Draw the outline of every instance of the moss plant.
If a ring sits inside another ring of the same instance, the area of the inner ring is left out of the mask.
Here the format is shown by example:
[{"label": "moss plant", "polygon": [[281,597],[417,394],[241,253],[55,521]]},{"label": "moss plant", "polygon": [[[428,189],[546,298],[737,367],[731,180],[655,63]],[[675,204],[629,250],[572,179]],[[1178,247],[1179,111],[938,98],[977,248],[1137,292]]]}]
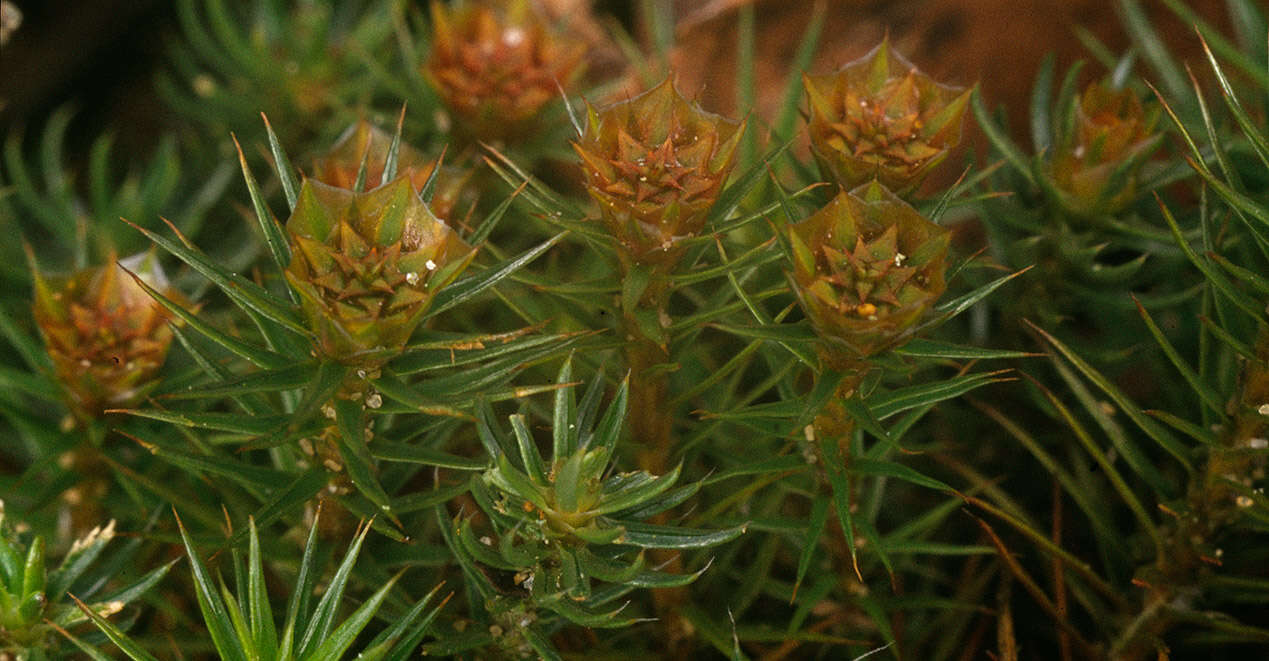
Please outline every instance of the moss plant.
[{"label": "moss plant", "polygon": [[[1178,64],[1138,0],[1116,1],[1133,50],[1119,55],[1082,31],[1090,61],[1062,70],[1051,58],[1034,75],[1028,145],[1018,141],[972,80],[935,81],[886,41],[836,73],[813,56],[827,36],[816,13],[789,64],[754,62],[760,4],[738,4],[735,120],[687,94],[655,63],[673,61],[672,3],[640,2],[642,27],[598,19],[629,61],[620,81],[576,33],[577,21],[611,2],[180,0],[156,92],[175,110],[151,153],[115,153],[108,134],[79,145],[64,109],[5,136],[0,185],[0,387],[0,661],[203,659],[716,659],[1036,659],[1114,661],[1260,658],[1269,647],[1269,201],[1269,29],[1260,3],[1231,0],[1228,36],[1180,0],[1154,3],[1195,26],[1204,62]],[[785,100],[769,117],[750,107],[760,81]],[[974,131],[985,137],[985,154],[953,164],[958,143]]]}]

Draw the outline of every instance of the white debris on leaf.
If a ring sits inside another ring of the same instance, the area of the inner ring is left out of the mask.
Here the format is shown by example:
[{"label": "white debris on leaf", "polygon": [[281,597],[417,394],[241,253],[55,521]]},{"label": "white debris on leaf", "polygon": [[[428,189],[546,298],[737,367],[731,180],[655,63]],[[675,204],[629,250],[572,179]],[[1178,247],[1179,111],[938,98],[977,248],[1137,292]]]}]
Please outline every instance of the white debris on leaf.
[{"label": "white debris on leaf", "polygon": [[68,554],[74,554],[99,542],[103,544],[108,542],[114,537],[116,521],[112,518],[104,527],[100,526],[95,527],[87,534],[73,543],[71,548]]}]

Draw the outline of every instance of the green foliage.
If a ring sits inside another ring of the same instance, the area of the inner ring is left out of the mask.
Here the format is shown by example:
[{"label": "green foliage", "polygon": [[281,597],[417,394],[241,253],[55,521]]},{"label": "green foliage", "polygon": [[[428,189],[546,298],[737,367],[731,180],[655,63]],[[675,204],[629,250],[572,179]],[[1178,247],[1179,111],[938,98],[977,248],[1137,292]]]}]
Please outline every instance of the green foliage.
[{"label": "green foliage", "polygon": [[[115,537],[115,521],[95,527],[86,535],[74,542],[57,567],[50,569],[47,562],[45,540],[41,535],[23,544],[14,531],[15,525],[5,517],[4,503],[0,500],[0,652],[23,661],[73,658],[58,633],[81,627],[89,620],[119,613],[159,583],[170,568],[170,564],[159,567],[127,585],[108,584],[113,577],[111,565],[97,561],[105,548]],[[115,548],[112,552],[127,558],[138,546],[133,543],[123,550]],[[16,526],[25,527],[20,519]]]},{"label": "green foliage", "polygon": [[[977,87],[962,92],[921,75],[886,44],[842,75],[823,75],[814,57],[831,3],[817,3],[768,118],[757,111],[762,10],[740,3],[734,73],[743,122],[716,116],[678,95],[664,71],[677,35],[668,3],[638,2],[647,45],[584,9],[518,24],[535,3],[507,2],[508,16],[390,0],[351,2],[182,0],[159,92],[179,112],[151,154],[115,154],[106,135],[78,154],[66,149],[71,110],[53,112],[37,136],[6,135],[0,189],[0,260],[0,438],[0,494],[9,509],[0,531],[0,658],[382,659],[649,658],[1140,659],[1249,658],[1269,643],[1269,502],[1263,494],[1269,457],[1269,93],[1263,6],[1230,0],[1231,36],[1177,0],[1157,4],[1195,26],[1205,62],[1189,72],[1172,53],[1143,2],[1117,2],[1134,48],[1120,56],[1080,31],[1093,62],[1061,70],[1051,58],[1036,72],[1027,127],[1005,127]],[[131,276],[149,324],[102,296],[70,297],[54,285],[79,272]],[[627,57],[626,79],[656,89],[641,96],[571,60],[598,40]],[[75,379],[115,372],[146,377],[100,407],[75,400]],[[957,137],[975,127],[987,137],[989,157],[943,187]],[[172,275],[168,283],[103,261],[145,250]],[[128,356],[160,356],[145,342],[170,336],[170,353],[141,371]],[[117,522],[134,534],[105,552]],[[167,571],[182,549],[190,571]]]}]

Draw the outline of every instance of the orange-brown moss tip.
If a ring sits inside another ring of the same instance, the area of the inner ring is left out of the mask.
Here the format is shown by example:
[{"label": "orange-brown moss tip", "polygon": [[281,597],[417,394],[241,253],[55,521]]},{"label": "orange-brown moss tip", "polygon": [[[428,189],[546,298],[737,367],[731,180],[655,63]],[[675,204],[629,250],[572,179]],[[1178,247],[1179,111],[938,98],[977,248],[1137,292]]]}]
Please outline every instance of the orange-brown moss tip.
[{"label": "orange-brown moss tip", "polygon": [[1141,166],[1161,140],[1161,135],[1154,130],[1160,113],[1157,107],[1147,110],[1135,93],[1127,89],[1116,89],[1104,80],[1088,85],[1070,111],[1071,115],[1063,125],[1070,127],[1060,138],[1051,162],[1053,187],[1060,203],[1075,214],[1085,216],[1113,214],[1123,209],[1135,198],[1138,173]]},{"label": "orange-brown moss tip", "polygon": [[108,264],[78,272],[61,281],[47,279],[37,270],[33,270],[34,286],[33,315],[53,364],[54,374],[61,383],[74,413],[81,418],[99,416],[103,410],[133,406],[157,384],[157,374],[165,359],[173,336],[168,324],[173,318],[133,279],[133,275],[166,297],[179,300],[180,296],[168,281],[154,253],[148,252],[115,261],[112,255]]},{"label": "orange-brown moss tip", "polygon": [[300,191],[295,210],[285,226],[294,256],[284,275],[299,294],[302,310],[315,335],[317,351],[326,358],[363,366],[377,364],[401,351],[439,290],[459,275],[475,254],[449,227],[434,217],[415,192],[408,176],[403,175],[371,192],[358,193],[307,179]]},{"label": "orange-brown moss tip", "polygon": [[636,262],[665,263],[677,260],[676,243],[699,233],[733,166],[744,124],[705,112],[681,95],[668,77],[663,83],[631,99],[598,110],[588,105],[586,125],[574,148],[580,159],[589,194],[598,202],[604,222],[621,246],[621,250]]},{"label": "orange-brown moss tip", "polygon": [[944,272],[950,232],[935,224],[876,182],[849,192],[843,192],[809,218],[789,226],[788,233],[793,252],[791,282],[802,307],[823,342],[827,357],[845,361],[869,356],[906,341],[918,321],[945,290]]},{"label": "orange-brown moss tip", "polygon": [[891,49],[886,39],[867,55],[828,75],[803,75],[810,111],[808,122],[812,151],[825,177],[848,189],[875,179],[898,194],[905,194],[915,189],[960,140],[964,115],[971,91],[938,83]]},{"label": "orange-brown moss tip", "polygon": [[[328,152],[315,159],[312,178],[324,184],[350,190],[354,189],[363,159],[366,164],[365,190],[371,190],[381,186],[387,158],[393,136],[363,119],[348,127]],[[450,220],[460,201],[469,196],[467,186],[473,174],[470,169],[442,165],[434,183],[432,198],[428,206],[437,219]],[[428,159],[420,151],[401,142],[398,146],[397,174],[408,178],[415,191],[421,191],[442,159]]]},{"label": "orange-brown moss tip", "polygon": [[469,2],[453,10],[436,1],[431,5],[433,43],[423,72],[448,108],[455,114],[460,129],[482,139],[509,139],[527,130],[540,110],[559,95],[560,86],[567,87],[581,72],[586,46],[581,42],[556,33],[533,9],[527,0],[503,0],[499,2]]}]

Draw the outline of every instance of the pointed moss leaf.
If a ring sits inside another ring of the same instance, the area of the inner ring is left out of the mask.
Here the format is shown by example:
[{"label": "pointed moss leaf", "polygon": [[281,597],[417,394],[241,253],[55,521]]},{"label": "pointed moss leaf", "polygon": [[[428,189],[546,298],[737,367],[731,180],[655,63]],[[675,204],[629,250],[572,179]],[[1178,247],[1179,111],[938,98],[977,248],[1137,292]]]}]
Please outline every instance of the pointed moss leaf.
[{"label": "pointed moss leaf", "polygon": [[548,484],[547,471],[545,465],[523,415],[517,414],[509,417],[514,435],[516,439],[520,457],[528,475],[536,484],[544,486]]},{"label": "pointed moss leaf", "polygon": [[894,350],[896,354],[914,357],[959,360],[999,359],[1008,359],[1034,357],[1040,355],[1032,352],[982,348],[920,338],[916,338],[908,342],[901,347]]},{"label": "pointed moss leaf", "polygon": [[506,215],[518,195],[518,190],[509,195],[485,216],[480,225],[467,239],[468,245],[478,245],[484,242]]},{"label": "pointed moss leaf", "polygon": [[295,657],[302,659],[312,658],[312,651],[316,649],[329,637],[334,620],[350,575],[365,538],[371,528],[367,525],[363,525],[359,533],[350,544],[338,568],[329,583],[324,594],[319,601],[305,630]]},{"label": "pointed moss leaf", "polygon": [[1145,414],[1156,418],[1180,432],[1204,445],[1214,445],[1220,441],[1213,432],[1169,412],[1156,410],[1145,410]]},{"label": "pointed moss leaf", "polygon": [[[147,593],[163,579],[178,560],[172,560],[157,568],[152,570],[133,582],[95,599],[90,608],[98,613],[113,604],[121,603],[126,604],[132,603]],[[82,621],[82,613],[77,613],[73,616],[55,622],[60,626],[72,626]]]},{"label": "pointed moss leaf", "polygon": [[693,548],[707,548],[731,541],[745,532],[748,523],[728,528],[713,530],[692,529],[670,526],[632,522],[623,522],[626,533],[618,543],[646,548],[686,549]]},{"label": "pointed moss leaf", "polygon": [[603,365],[599,369],[593,377],[577,407],[576,420],[576,428],[572,430],[574,439],[572,444],[574,452],[583,450],[589,446],[593,436],[593,425],[598,418],[598,414],[605,383]]},{"label": "pointed moss leaf", "polygon": [[[626,416],[629,388],[629,376],[622,381],[607,410],[599,421],[592,439],[587,439],[581,444],[580,449],[585,450],[592,444],[610,457],[616,445]],[[659,415],[665,412],[652,412]]]},{"label": "pointed moss leaf", "polygon": [[777,262],[783,259],[782,253],[772,249],[773,239],[758,245],[727,263],[710,267],[683,272],[669,277],[676,284],[682,286],[702,282],[746,269]]},{"label": "pointed moss leaf", "polygon": [[[813,4],[813,12],[800,39],[798,48],[788,70],[794,72],[809,71],[824,28],[828,5],[822,2]],[[792,136],[795,124],[799,114],[799,104],[803,94],[802,77],[797,75],[789,75],[787,81],[782,103],[775,124],[775,135],[779,139],[788,139]]]},{"label": "pointed moss leaf", "polygon": [[[195,344],[191,336],[181,327],[169,324],[174,336],[185,350],[195,361],[205,374],[221,382],[232,380],[233,374],[217,361],[213,360],[208,354]],[[227,396],[251,415],[267,415],[270,408],[263,398],[257,395],[245,396],[231,394]]]},{"label": "pointed moss leaf", "polygon": [[634,560],[629,562],[616,558],[606,558],[598,555],[588,547],[578,547],[576,555],[581,571],[586,575],[604,581],[614,583],[625,583],[646,568],[646,555],[643,551],[636,554]]},{"label": "pointed moss leaf", "polygon": [[230,397],[249,393],[272,392],[297,389],[311,382],[317,374],[317,364],[311,362],[280,369],[250,373],[217,385],[189,385],[185,390],[163,394],[164,399],[193,399]]},{"label": "pointed moss leaf", "polygon": [[213,643],[222,659],[229,661],[247,661],[246,653],[237,637],[233,633],[234,627],[225,604],[216,585],[212,580],[191,541],[186,530],[178,517],[178,527],[190,565],[198,604]]},{"label": "pointed moss leaf", "polygon": [[1032,88],[1030,114],[1030,127],[1033,146],[1035,153],[1045,153],[1051,148],[1053,135],[1052,117],[1051,113],[1052,87],[1054,78],[1055,60],[1055,55],[1051,52],[1044,57]]},{"label": "pointed moss leaf", "polygon": [[816,497],[812,502],[812,508],[802,540],[802,549],[799,559],[791,603],[796,600],[796,595],[809,567],[827,523],[828,512],[831,501],[824,497]]},{"label": "pointed moss leaf", "polygon": [[778,457],[763,459],[725,470],[710,476],[701,483],[704,484],[711,484],[736,477],[766,474],[789,471],[799,471],[807,469],[808,465],[805,458],[797,455],[787,455]]},{"label": "pointed moss leaf", "polygon": [[458,538],[467,554],[474,560],[482,565],[506,571],[517,571],[523,568],[511,562],[496,551],[492,546],[477,538],[471,526],[470,519],[464,519],[457,530]]},{"label": "pointed moss leaf", "polygon": [[541,491],[531,480],[528,476],[510,464],[509,455],[500,453],[496,458],[497,468],[486,473],[487,478],[500,489],[530,502],[539,509],[550,509],[550,505],[546,501]]},{"label": "pointed moss leaf", "polygon": [[760,161],[755,163],[737,177],[722,190],[707,216],[706,227],[712,227],[731,216],[743,199],[751,193],[766,177],[771,163],[775,162],[793,142],[787,141],[770,150]]},{"label": "pointed moss leaf", "polygon": [[456,484],[439,488],[435,490],[423,491],[408,494],[397,499],[394,503],[394,511],[400,514],[431,508],[439,504],[445,503],[467,492],[469,488],[469,482],[461,482]]},{"label": "pointed moss leaf", "polygon": [[610,516],[615,520],[645,520],[679,505],[685,502],[699,491],[704,482],[697,482],[668,490],[660,495],[629,509],[613,512]]},{"label": "pointed moss leaf", "polygon": [[188,470],[215,475],[226,478],[253,489],[266,488],[276,485],[282,476],[280,472],[266,467],[249,464],[242,461],[211,455],[198,454],[181,449],[152,444],[146,446],[156,455],[172,463]]},{"label": "pointed moss leaf", "polygon": [[264,435],[284,428],[287,422],[287,416],[272,415],[256,417],[233,413],[203,412],[185,412],[149,409],[144,410],[128,409],[118,411],[134,416],[163,421],[187,427],[238,433],[251,436]]},{"label": "pointed moss leaf", "polygon": [[697,572],[678,574],[651,570],[641,571],[623,583],[636,587],[657,589],[683,587],[694,582],[709,569],[709,562]]},{"label": "pointed moss leaf", "polygon": [[27,367],[36,372],[47,369],[50,365],[50,360],[47,353],[37,338],[20,329],[6,310],[0,306],[0,336],[4,337],[22,358]]},{"label": "pointed moss leaf", "polygon": [[403,661],[415,654],[417,646],[427,632],[431,624],[453,594],[445,597],[439,604],[424,615],[424,612],[443,585],[443,583],[435,587],[405,613],[396,619],[392,626],[383,631],[370,642],[371,649],[379,645],[392,645],[392,649],[383,657],[381,661]]},{"label": "pointed moss leaf", "polygon": [[294,210],[300,185],[295,175],[294,169],[287,155],[266,116],[260,113],[265,125],[271,153],[274,161],[275,170],[278,175],[290,210]]},{"label": "pointed moss leaf", "polygon": [[336,421],[339,431],[338,449],[345,468],[358,491],[386,513],[391,513],[391,500],[377,478],[374,467],[374,459],[370,452],[366,442],[364,409],[360,403],[337,397],[335,401]]},{"label": "pointed moss leaf", "polygon": [[1014,278],[1028,271],[1030,266],[992,281],[958,298],[936,305],[934,311],[938,314],[935,319],[928,326],[937,326],[965,311],[1003,285]]},{"label": "pointed moss leaf", "polygon": [[[1189,472],[1193,471],[1187,449],[1162,426],[1145,416],[1137,406],[1116,386],[1067,346],[1042,329],[1031,326],[1081,373],[1111,399],[1127,417],[1133,421],[1149,438],[1170,454]],[[1134,448],[1126,446],[1120,448],[1126,460],[1139,474],[1155,476],[1151,484],[1163,494],[1171,496],[1174,489],[1158,473],[1157,468]]]},{"label": "pointed moss leaf", "polygon": [[1202,39],[1201,42],[1207,59],[1220,85],[1225,102],[1237,122],[1250,142],[1262,163],[1269,169],[1269,139],[1265,137],[1269,132],[1263,132],[1245,109],[1237,96],[1234,89],[1212,51],[1206,39]]},{"label": "pointed moss leaf", "polygon": [[1000,153],[1014,170],[1025,178],[1033,188],[1036,184],[1035,178],[1027,159],[1016,145],[1010,140],[996,123],[986,108],[979,88],[975,87],[972,91],[970,97],[971,107],[979,126],[995,150]]},{"label": "pointed moss leaf", "polygon": [[[268,526],[285,514],[299,508],[308,502],[329,484],[329,472],[323,467],[315,467],[297,475],[288,483],[275,489],[269,497],[251,516],[251,520],[258,526]],[[243,528],[236,531],[227,544],[231,547],[239,546],[248,533],[248,529]]]},{"label": "pointed moss leaf", "polygon": [[283,631],[281,652],[278,658],[291,658],[295,641],[294,635],[301,622],[309,620],[309,604],[311,600],[316,576],[314,568],[314,560],[317,544],[317,536],[322,510],[319,506],[308,535],[292,593],[288,600],[287,613]]},{"label": "pointed moss leaf", "polygon": [[1220,414],[1225,410],[1220,397],[1208,384],[1203,381],[1197,373],[1181,356],[1154,321],[1144,306],[1134,296],[1134,301],[1142,318],[1151,334],[1169,360],[1182,376],[1202,402],[1208,406],[1213,413]]},{"label": "pointed moss leaf", "polygon": [[573,426],[576,415],[576,397],[573,387],[568,387],[572,381],[572,354],[570,354],[561,367],[555,382],[561,387],[555,392],[552,415],[552,456],[556,461],[573,453],[576,448],[577,429]]},{"label": "pointed moss leaf", "polygon": [[342,658],[343,654],[353,643],[358,635],[372,619],[382,603],[401,575],[397,574],[389,580],[340,625],[312,652],[302,658],[306,661],[319,661]]},{"label": "pointed moss leaf", "polygon": [[[843,407],[855,422],[864,430],[868,432],[881,441],[886,447],[893,446],[896,442],[887,429],[883,427],[871,408],[870,404],[862,400],[858,391],[853,396],[840,400]],[[809,422],[809,418],[803,417],[798,422],[802,423]]]},{"label": "pointed moss leaf", "polygon": [[432,309],[427,313],[426,317],[431,317],[472,298],[510,276],[541,255],[561,240],[568,232],[563,232],[509,260],[489,268],[478,274],[458,281],[446,287],[437,293]]},{"label": "pointed moss leaf", "polygon": [[434,466],[459,470],[483,470],[488,468],[488,462],[450,454],[419,446],[376,439],[369,447],[374,458],[381,460]]},{"label": "pointed moss leaf", "polygon": [[618,525],[614,525],[610,527],[601,527],[591,526],[575,529],[572,533],[591,546],[600,546],[612,544],[618,542],[625,535],[625,527]]},{"label": "pointed moss leaf", "polygon": [[631,482],[628,486],[611,490],[606,489],[600,503],[594,510],[601,514],[606,514],[640,506],[655,498],[668,489],[678,480],[682,467],[681,463],[670,472],[661,476],[652,476],[642,472],[636,474],[647,478]]},{"label": "pointed moss leaf", "polygon": [[254,311],[287,328],[306,337],[311,334],[292,303],[277,298],[262,287],[229,271],[204,253],[139,226],[132,225],[153,242],[180,259],[216,285],[239,306]]},{"label": "pointed moss leaf", "polygon": [[436,401],[423,395],[389,371],[385,369],[379,378],[373,380],[372,384],[378,392],[399,403],[426,414],[467,419],[471,419],[470,415],[450,405]]},{"label": "pointed moss leaf", "polygon": [[[88,619],[92,621],[103,634],[122,651],[135,661],[159,661],[156,657],[149,654],[143,647],[113,624],[99,614],[91,607],[76,599],[72,596],[77,605]],[[70,639],[82,650],[86,651],[94,660],[110,658],[75,638],[63,630],[62,633]]]},{"label": "pointed moss leaf", "polygon": [[251,639],[256,650],[277,650],[277,635],[267,589],[265,585],[261,552],[255,519],[251,517],[249,525],[248,592],[247,599],[249,625],[251,629]]},{"label": "pointed moss leaf", "polygon": [[514,189],[520,189],[523,185],[522,197],[543,212],[557,217],[576,218],[583,218],[587,215],[570,200],[556,194],[553,190],[531,175],[504,154],[489,145],[483,145],[490,154],[485,161],[496,173]]},{"label": "pointed moss leaf", "polygon": [[895,572],[889,554],[887,547],[882,543],[880,536],[872,522],[866,517],[860,517],[855,521],[868,544],[874,551],[881,562],[892,582],[895,580]]},{"label": "pointed moss leaf", "polygon": [[891,477],[936,490],[951,493],[956,492],[953,488],[939,480],[926,476],[911,468],[895,462],[860,458],[852,458],[847,468],[850,473],[854,474]]},{"label": "pointed moss leaf", "polygon": [[855,538],[855,526],[851,506],[851,494],[850,485],[843,468],[846,464],[840,453],[839,445],[832,439],[819,444],[825,457],[825,471],[829,481],[832,499],[843,533],[846,547],[850,555],[853,569],[857,577],[861,576],[859,568]]},{"label": "pointed moss leaf", "polygon": [[790,324],[778,324],[774,323],[757,326],[737,326],[722,324],[710,324],[713,328],[742,337],[766,340],[782,343],[788,343],[792,342],[808,344],[814,342],[818,337],[808,322],[798,322]]},{"label": "pointed moss leaf", "polygon": [[579,493],[584,486],[584,481],[591,477],[582,474],[583,461],[586,457],[585,453],[578,452],[570,455],[562,462],[557,462],[553,470],[554,476],[552,483],[556,502],[560,510],[570,512],[577,511],[578,507]]},{"label": "pointed moss leaf", "polygon": [[883,420],[904,411],[958,397],[983,386],[1011,379],[1001,376],[1005,372],[990,372],[964,375],[941,381],[902,388],[870,397],[868,401],[868,405],[877,419]]},{"label": "pointed moss leaf", "polygon": [[[68,591],[77,579],[84,574],[99,556],[110,539],[108,535],[95,535],[91,544],[75,544],[70,552],[66,554],[58,568],[48,573],[47,580],[47,592],[51,595],[61,595]],[[16,564],[7,560],[11,554],[7,541],[0,540],[0,565],[3,569],[0,576],[0,581],[6,580],[6,576],[15,574]],[[18,590],[10,590],[12,594]]]},{"label": "pointed moss leaf", "polygon": [[[1235,287],[1221,272],[1217,270],[1206,260],[1201,258],[1194,250],[1184,236],[1169,208],[1156,196],[1156,201],[1159,205],[1165,219],[1173,233],[1175,240],[1192,264],[1206,276],[1206,280],[1220,293],[1224,295],[1234,305],[1257,321],[1264,320],[1263,307],[1257,304],[1255,300]],[[1213,177],[1209,182],[1215,182]]]},{"label": "pointed moss leaf", "polygon": [[151,287],[140,278],[132,273],[133,280],[147,292],[154,300],[194,329],[218,345],[259,367],[267,369],[276,369],[295,364],[295,360],[264,348],[258,347],[226,334],[203,321],[199,316],[192,313]]},{"label": "pointed moss leaf", "polygon": [[598,628],[626,628],[645,619],[631,616],[619,617],[620,613],[625,609],[624,605],[606,612],[594,612],[576,604],[572,599],[565,595],[559,595],[558,597],[543,601],[541,605],[562,616],[575,624],[587,627]]}]

